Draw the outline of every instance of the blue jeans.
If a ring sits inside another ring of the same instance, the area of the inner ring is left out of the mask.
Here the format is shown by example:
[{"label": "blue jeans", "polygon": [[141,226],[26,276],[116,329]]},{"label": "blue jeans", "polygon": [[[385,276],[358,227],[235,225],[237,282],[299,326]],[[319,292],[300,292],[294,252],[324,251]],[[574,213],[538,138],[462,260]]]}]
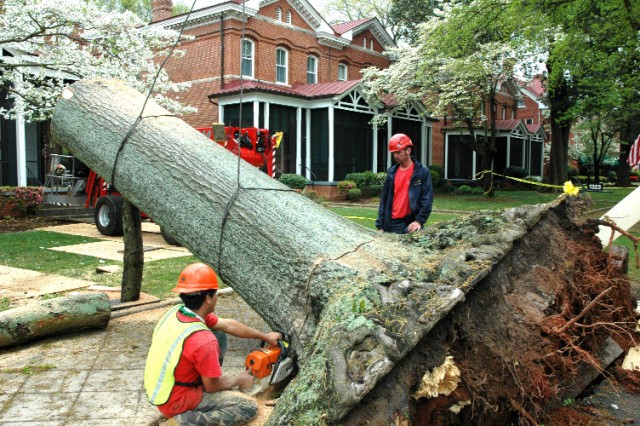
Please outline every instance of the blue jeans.
[{"label": "blue jeans", "polygon": [[407,225],[404,219],[391,219],[389,227],[389,229],[385,231],[399,234],[405,234],[408,232]]}]

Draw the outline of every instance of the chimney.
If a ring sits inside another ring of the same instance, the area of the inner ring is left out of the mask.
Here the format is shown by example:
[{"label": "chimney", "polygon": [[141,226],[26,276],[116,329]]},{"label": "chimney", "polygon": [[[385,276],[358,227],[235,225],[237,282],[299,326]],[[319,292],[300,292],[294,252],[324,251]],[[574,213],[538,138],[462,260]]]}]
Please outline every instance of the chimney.
[{"label": "chimney", "polygon": [[166,19],[172,17],[172,6],[173,8],[172,0],[152,0],[152,22],[154,22]]}]

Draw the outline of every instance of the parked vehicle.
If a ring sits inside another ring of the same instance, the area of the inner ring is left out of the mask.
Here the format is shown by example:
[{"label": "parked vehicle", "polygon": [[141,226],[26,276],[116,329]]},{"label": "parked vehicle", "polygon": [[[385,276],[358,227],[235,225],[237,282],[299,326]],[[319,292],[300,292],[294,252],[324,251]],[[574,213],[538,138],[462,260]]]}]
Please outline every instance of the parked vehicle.
[{"label": "parked vehicle", "polygon": [[[274,154],[279,145],[282,135],[281,131],[270,135],[269,129],[259,129],[255,127],[243,128],[215,124],[214,127],[196,128],[202,133],[236,155],[240,155],[242,159],[259,168],[270,176],[274,177]],[[123,234],[122,215],[123,198],[116,188],[97,174],[92,170],[87,178],[85,208],[94,207],[95,226],[101,234],[109,236],[118,236]],[[178,243],[175,239],[161,230],[166,243],[177,245]],[[148,219],[147,215],[142,212],[142,219]]]}]

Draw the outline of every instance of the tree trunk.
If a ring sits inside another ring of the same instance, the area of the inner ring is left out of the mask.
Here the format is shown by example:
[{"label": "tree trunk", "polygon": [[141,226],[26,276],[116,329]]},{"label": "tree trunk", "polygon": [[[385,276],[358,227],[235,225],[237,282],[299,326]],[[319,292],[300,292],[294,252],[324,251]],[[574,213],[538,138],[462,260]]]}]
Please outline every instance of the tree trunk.
[{"label": "tree trunk", "polygon": [[616,172],[617,173],[616,180],[616,186],[620,186],[625,187],[631,186],[630,179],[629,180],[630,167],[627,161],[632,144],[619,144],[619,157],[618,164]]},{"label": "tree trunk", "polygon": [[121,302],[127,302],[139,300],[141,290],[144,260],[144,255],[141,222],[140,210],[126,199],[124,199],[123,206],[123,237],[124,243],[123,272],[121,288]]},{"label": "tree trunk", "polygon": [[111,309],[108,297],[103,293],[95,293],[93,294],[84,294],[50,299],[0,312],[0,348],[18,345],[35,339],[52,335],[74,331],[86,328],[106,328],[109,322]]},{"label": "tree trunk", "polygon": [[[292,335],[299,373],[281,395],[269,420],[269,424],[335,424],[362,401],[394,367],[401,364],[419,342],[428,342],[430,330],[479,284],[523,236],[556,205],[537,206],[481,215],[431,227],[425,232],[404,236],[376,233],[338,216],[256,170],[150,101],[147,105],[143,119],[121,148],[122,142],[141,110],[145,97],[116,81],[93,80],[74,83],[56,106],[52,124],[53,138],[100,175],[109,176],[115,166],[115,184],[120,192],[201,259],[213,267],[228,284],[273,327]],[[419,381],[416,370],[412,379]]]}]

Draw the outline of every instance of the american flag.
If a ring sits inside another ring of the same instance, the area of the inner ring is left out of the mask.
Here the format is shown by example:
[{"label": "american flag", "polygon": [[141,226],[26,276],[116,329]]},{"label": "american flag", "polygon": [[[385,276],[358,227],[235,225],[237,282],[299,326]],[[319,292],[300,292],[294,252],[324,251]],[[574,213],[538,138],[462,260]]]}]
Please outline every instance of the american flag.
[{"label": "american flag", "polygon": [[632,170],[640,170],[640,134],[632,146],[630,151],[629,156],[627,161],[630,166]]}]

